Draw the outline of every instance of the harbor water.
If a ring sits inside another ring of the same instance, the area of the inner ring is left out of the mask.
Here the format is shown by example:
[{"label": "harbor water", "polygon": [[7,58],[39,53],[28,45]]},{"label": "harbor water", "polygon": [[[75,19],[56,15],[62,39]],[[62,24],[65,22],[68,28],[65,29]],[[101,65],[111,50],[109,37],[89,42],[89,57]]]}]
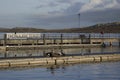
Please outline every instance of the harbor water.
[{"label": "harbor water", "polygon": [[57,66],[40,67],[28,67],[20,68],[4,69],[0,70],[0,79],[3,80],[120,80],[120,62],[106,62],[102,63],[98,63],[80,64],[64,65],[59,66],[55,65]]},{"label": "harbor water", "polygon": [[[3,80],[120,80],[120,72],[119,74],[120,68],[120,61],[116,62],[109,62],[91,63],[87,63],[75,64],[71,64],[53,65],[47,66],[43,67],[43,66],[22,67],[8,68],[0,69],[0,79]],[[63,49],[63,51],[68,55],[79,54],[84,53],[84,55],[88,53],[91,55],[94,53],[98,54],[99,53],[103,54],[106,53],[113,53],[115,52],[119,54],[120,52],[120,47],[108,47],[104,48],[81,48]],[[12,57],[16,55],[21,57],[29,55],[29,53],[33,55],[31,56],[41,56],[42,58],[44,50],[36,50],[38,51],[32,50],[25,51],[9,51],[7,52],[6,57],[8,57]],[[1,51],[0,55],[1,59],[3,57],[5,57],[4,55],[6,53],[2,53]],[[46,49],[45,51],[47,51]]]},{"label": "harbor water", "polygon": [[[120,51],[120,47],[119,46],[116,46],[112,47],[107,47],[103,48],[105,47],[101,47],[87,48],[75,48],[61,49],[57,48],[53,50],[56,52],[60,52],[62,49],[63,54],[64,52],[66,56],[72,56],[83,55],[87,55],[102,54],[111,54],[118,53],[119,55]],[[18,58],[25,57],[25,58],[29,57],[27,58],[32,57],[39,57],[37,58],[41,57],[45,57],[44,54],[44,53],[51,52],[51,49],[43,49],[39,50],[21,50],[9,51],[11,50],[7,51],[0,51],[0,59],[9,58],[16,58],[14,57]]]}]

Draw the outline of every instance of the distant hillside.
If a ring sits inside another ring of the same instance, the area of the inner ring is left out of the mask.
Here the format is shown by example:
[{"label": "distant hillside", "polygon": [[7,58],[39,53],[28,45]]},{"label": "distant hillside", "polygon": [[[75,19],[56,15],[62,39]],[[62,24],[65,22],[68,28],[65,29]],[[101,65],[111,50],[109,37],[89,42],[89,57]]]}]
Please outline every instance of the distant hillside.
[{"label": "distant hillside", "polygon": [[99,24],[87,27],[83,28],[75,28],[71,29],[71,31],[76,32],[81,32],[94,33],[92,32],[96,33],[100,32],[109,33],[120,33],[120,22],[116,22],[112,23],[100,24]]},{"label": "distant hillside", "polygon": [[112,23],[108,23],[104,24],[99,24],[88,27],[84,28],[84,31],[89,32],[99,32],[112,33],[120,33],[120,22],[116,22]]},{"label": "distant hillside", "polygon": [[112,23],[98,24],[92,26],[81,28],[77,28],[63,29],[51,29],[53,30],[44,29],[30,28],[19,27],[8,29],[10,28],[0,28],[0,32],[65,32],[66,33],[70,32],[74,32],[78,33],[76,32],[89,33],[97,33],[101,32],[108,33],[120,33],[120,22],[114,22]]},{"label": "distant hillside", "polygon": [[21,27],[16,27],[14,28],[10,28],[12,29],[6,28],[0,28],[0,32],[45,32],[45,29],[41,29],[33,28]]}]

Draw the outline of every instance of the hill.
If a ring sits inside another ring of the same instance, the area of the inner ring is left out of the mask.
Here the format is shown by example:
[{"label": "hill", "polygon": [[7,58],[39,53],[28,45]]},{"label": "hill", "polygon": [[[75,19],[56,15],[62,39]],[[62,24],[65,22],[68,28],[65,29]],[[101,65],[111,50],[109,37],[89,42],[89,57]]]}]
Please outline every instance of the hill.
[{"label": "hill", "polygon": [[10,28],[0,28],[0,32],[60,32],[69,33],[73,32],[78,33],[76,32],[87,33],[97,33],[101,32],[108,33],[120,33],[120,22],[114,22],[112,23],[98,24],[92,26],[81,28],[76,28],[62,29],[43,29],[31,28],[17,27],[9,29]]}]

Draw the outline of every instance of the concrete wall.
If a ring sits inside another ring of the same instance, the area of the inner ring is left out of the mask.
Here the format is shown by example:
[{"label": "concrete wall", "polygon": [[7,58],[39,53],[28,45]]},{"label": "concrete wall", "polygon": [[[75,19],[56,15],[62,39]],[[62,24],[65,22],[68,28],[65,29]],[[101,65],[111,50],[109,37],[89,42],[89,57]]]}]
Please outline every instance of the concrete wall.
[{"label": "concrete wall", "polygon": [[36,58],[22,59],[6,59],[0,60],[0,68],[17,67],[26,66],[45,66],[52,65],[65,64],[80,63],[88,63],[93,62],[93,63],[97,62],[110,61],[120,61],[120,54],[109,54],[107,55],[95,55],[81,56],[75,56],[61,57],[55,57],[41,58]]}]

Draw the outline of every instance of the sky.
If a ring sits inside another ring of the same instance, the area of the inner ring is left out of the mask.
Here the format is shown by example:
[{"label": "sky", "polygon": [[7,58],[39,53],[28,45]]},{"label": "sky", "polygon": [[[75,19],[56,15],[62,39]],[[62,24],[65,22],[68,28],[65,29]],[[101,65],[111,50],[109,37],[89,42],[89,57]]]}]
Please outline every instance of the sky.
[{"label": "sky", "polygon": [[[35,28],[50,29],[60,29],[85,27],[93,25],[102,23],[119,22],[120,20],[120,0],[0,0],[0,27],[6,28],[23,27]],[[78,15],[80,12],[80,16]],[[80,18],[80,22],[79,24],[79,20]]]}]

